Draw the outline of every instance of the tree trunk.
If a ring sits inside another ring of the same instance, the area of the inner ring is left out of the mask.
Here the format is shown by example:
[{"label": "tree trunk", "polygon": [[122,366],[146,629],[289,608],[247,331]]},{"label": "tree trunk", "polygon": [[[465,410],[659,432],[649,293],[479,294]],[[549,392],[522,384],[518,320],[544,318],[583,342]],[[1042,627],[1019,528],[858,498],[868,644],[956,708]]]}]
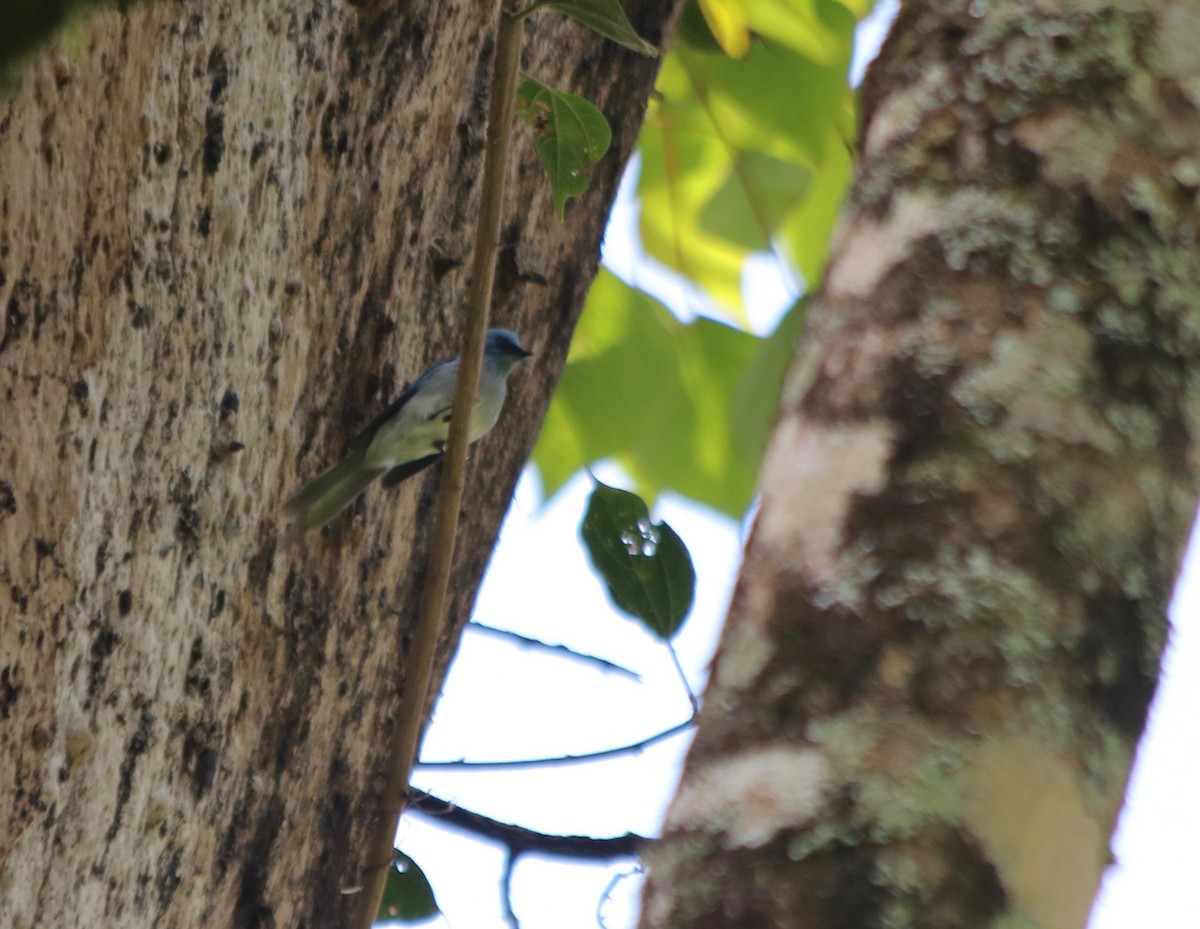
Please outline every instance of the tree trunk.
[{"label": "tree trunk", "polygon": [[[0,926],[311,926],[345,926],[382,784],[382,743],[404,682],[404,658],[420,596],[437,480],[418,479],[391,493],[375,488],[326,530],[284,549],[277,514],[288,494],[343,453],[348,438],[431,360],[457,351],[476,205],[498,3],[436,4],[384,9],[370,20],[331,0],[161,2],[86,18],[29,67],[0,109],[0,664]],[[518,331],[538,357],[514,376],[500,427],[474,449],[439,677],[465,620],[503,511],[550,397],[597,255],[608,206],[637,131],[657,67],[554,14],[528,21],[523,70],[595,101],[614,124],[614,150],[592,173],[594,187],[558,222],[528,134],[519,129],[492,318]],[[644,36],[659,41],[672,6],[637,0],[629,12]]]},{"label": "tree trunk", "polygon": [[761,475],[762,500],[696,740],[660,846],[651,851],[642,925],[646,927],[1083,927],[1109,855],[1108,844],[1156,680],[1167,629],[1165,613],[1200,487],[1200,262],[1197,257],[1200,132],[1200,2],[1039,3],[907,2],[865,90],[863,158],[824,283],[784,392],[782,412]]}]

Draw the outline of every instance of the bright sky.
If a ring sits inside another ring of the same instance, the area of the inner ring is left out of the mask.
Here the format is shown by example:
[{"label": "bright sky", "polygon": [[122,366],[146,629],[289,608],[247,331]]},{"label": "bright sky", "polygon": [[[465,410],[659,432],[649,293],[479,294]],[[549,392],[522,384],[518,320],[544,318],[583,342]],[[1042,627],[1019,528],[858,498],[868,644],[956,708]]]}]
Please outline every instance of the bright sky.
[{"label": "bright sky", "polygon": [[[579,477],[543,509],[537,478],[529,471],[522,479],[477,604],[476,620],[606,658],[642,675],[641,683],[468,631],[421,753],[425,759],[514,759],[589,752],[638,741],[687,718],[688,706],[668,657],[641,629],[612,610],[577,538],[589,484]],[[1195,735],[1200,704],[1200,563],[1194,546],[1173,606],[1174,636],[1114,847],[1118,863],[1109,873],[1089,929],[1195,929],[1197,910],[1195,842],[1200,832],[1200,745]],[[634,757],[570,767],[503,772],[417,771],[415,784],[469,809],[549,833],[606,836],[632,831],[653,835],[672,794],[688,739],[680,736]],[[598,907],[607,929],[628,929],[636,919],[637,878],[622,880],[605,896],[614,875],[633,871],[632,861],[616,867],[570,864],[527,858],[514,871],[512,900],[523,929],[596,929]],[[700,691],[741,559],[741,526],[681,498],[666,497],[654,515],[669,522],[687,542],[696,564],[698,589],[695,610],[675,644],[694,688]],[[501,849],[404,817],[397,843],[426,870],[451,929],[498,929],[505,926],[500,903]],[[635,207],[627,182],[606,237],[605,262],[677,308],[695,308],[702,300],[638,258]],[[770,258],[758,261],[745,283],[755,329],[766,332],[790,299]],[[856,74],[878,46],[890,9],[862,30]],[[599,479],[621,485],[620,472],[601,466]]]}]

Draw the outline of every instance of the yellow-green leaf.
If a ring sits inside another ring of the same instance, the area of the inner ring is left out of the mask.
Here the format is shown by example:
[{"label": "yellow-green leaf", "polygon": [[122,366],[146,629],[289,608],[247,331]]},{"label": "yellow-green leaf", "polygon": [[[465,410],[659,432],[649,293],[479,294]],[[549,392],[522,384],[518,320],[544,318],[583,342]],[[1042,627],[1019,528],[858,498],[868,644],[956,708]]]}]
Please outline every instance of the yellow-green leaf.
[{"label": "yellow-green leaf", "polygon": [[748,53],[750,42],[750,33],[745,6],[742,0],[698,0],[699,9],[713,37],[726,54],[734,58],[742,58]]}]

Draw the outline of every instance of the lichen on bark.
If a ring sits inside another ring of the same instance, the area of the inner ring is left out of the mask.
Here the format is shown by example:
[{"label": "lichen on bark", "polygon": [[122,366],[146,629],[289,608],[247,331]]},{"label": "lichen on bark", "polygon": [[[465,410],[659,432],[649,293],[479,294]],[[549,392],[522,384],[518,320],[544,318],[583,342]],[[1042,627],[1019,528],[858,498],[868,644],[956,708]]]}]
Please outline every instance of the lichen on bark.
[{"label": "lichen on bark", "polygon": [[1199,53],[1182,49],[1175,30],[1200,12],[1196,2],[1034,4],[907,2],[864,88],[863,157],[761,473],[761,505],[679,797],[767,752],[820,753],[819,802],[805,823],[786,815],[747,849],[733,809],[756,809],[747,773],[718,784],[724,810],[704,821],[670,812],[662,846],[651,851],[642,926],[1031,926],[1082,929],[1108,857],[1107,845],[1157,677],[1171,588],[1195,509],[1200,465],[1200,265],[1192,254],[1198,229],[1196,153],[1200,148]]}]

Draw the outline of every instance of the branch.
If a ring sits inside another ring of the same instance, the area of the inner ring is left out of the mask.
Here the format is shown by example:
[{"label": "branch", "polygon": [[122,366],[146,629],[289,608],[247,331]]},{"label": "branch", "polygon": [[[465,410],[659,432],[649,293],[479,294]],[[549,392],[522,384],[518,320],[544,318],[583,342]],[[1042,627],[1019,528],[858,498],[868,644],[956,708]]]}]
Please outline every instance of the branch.
[{"label": "branch", "polygon": [[597,903],[595,918],[597,925],[604,929],[609,929],[603,915],[603,909],[606,903],[610,901],[613,893],[619,883],[642,872],[642,868],[639,864],[631,871],[620,871],[613,875]]},{"label": "branch", "polygon": [[686,693],[691,707],[693,720],[697,717],[700,709],[698,699],[693,691],[685,673],[680,663],[672,643],[668,640],[664,643],[668,651],[673,664],[681,683]]},{"label": "branch", "polygon": [[561,656],[596,666],[601,671],[619,674],[641,683],[642,678],[638,673],[605,659],[576,651],[562,644],[552,644],[508,630],[497,628],[476,621],[472,621],[465,627],[469,630],[477,630],[498,637],[503,637],[513,640],[521,646],[527,648],[544,650],[561,654]]},{"label": "branch", "polygon": [[502,7],[499,19],[484,159],[479,221],[476,229],[468,307],[469,319],[462,353],[440,489],[434,537],[418,623],[404,667],[396,669],[401,698],[393,729],[387,740],[387,777],[373,822],[367,827],[370,837],[365,855],[358,911],[352,925],[368,929],[375,918],[391,862],[395,831],[403,808],[427,700],[436,647],[441,636],[464,480],[471,411],[478,383],[494,279],[505,166],[514,113],[522,28]]},{"label": "branch", "polygon": [[511,885],[512,875],[518,856],[511,848],[506,852],[504,867],[500,885],[503,914],[508,925],[513,929],[520,929],[519,920],[512,907],[511,892]]},{"label": "branch", "polygon": [[409,811],[451,828],[504,845],[509,851],[510,862],[522,854],[531,852],[554,857],[594,861],[609,861],[621,858],[638,857],[652,839],[633,833],[607,838],[577,836],[548,835],[519,826],[500,822],[475,812],[464,809],[411,786],[408,793],[412,801]]},{"label": "branch", "polygon": [[483,761],[452,760],[448,761],[417,761],[414,768],[494,769],[551,766],[587,762],[630,754],[638,754],[644,749],[693,727],[696,721],[694,717],[640,741],[623,746],[591,753],[534,759],[499,760]]}]

